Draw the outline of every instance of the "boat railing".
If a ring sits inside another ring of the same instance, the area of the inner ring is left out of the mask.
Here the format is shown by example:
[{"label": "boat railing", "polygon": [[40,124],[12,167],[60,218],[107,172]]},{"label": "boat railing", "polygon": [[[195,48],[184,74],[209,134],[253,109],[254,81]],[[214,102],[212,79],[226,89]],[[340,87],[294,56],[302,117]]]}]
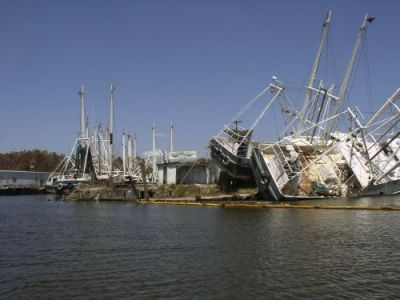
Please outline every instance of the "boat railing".
[{"label": "boat railing", "polygon": [[[281,146],[279,145],[274,145],[273,148],[274,154],[277,159],[283,167],[283,173],[286,173],[288,176],[290,178],[294,176],[294,174],[297,174],[298,170],[294,168],[294,164],[292,164],[293,160],[292,158],[288,158],[284,152],[283,151]],[[280,177],[284,174],[282,174],[278,177]],[[296,162],[297,164],[297,160],[296,158]]]},{"label": "boat railing", "polygon": [[241,143],[242,142],[247,142],[251,139],[252,131],[250,130],[242,129],[244,130],[234,129],[230,128],[229,126],[225,125],[223,131],[226,135],[233,139],[237,142]]},{"label": "boat railing", "polygon": [[222,132],[223,135],[214,136],[214,140],[229,151],[238,156],[243,157],[247,157],[248,153],[248,147],[251,140],[252,132],[247,130],[234,130],[226,126],[225,126]]}]

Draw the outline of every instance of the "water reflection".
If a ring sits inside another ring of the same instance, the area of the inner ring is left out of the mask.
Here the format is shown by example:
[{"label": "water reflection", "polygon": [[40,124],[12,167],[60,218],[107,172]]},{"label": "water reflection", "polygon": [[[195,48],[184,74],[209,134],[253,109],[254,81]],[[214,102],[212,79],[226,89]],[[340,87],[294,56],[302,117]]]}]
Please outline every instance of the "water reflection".
[{"label": "water reflection", "polygon": [[[71,297],[138,298],[183,298],[214,299],[270,298],[287,299],[310,298],[396,298],[399,292],[400,281],[399,268],[400,225],[398,212],[384,211],[298,210],[245,210],[201,207],[147,206],[136,206],[131,203],[99,203],[48,201],[46,196],[4,197],[0,199],[0,298],[67,298]],[[365,199],[350,200],[358,204],[369,204],[377,199]],[[397,199],[389,198],[381,200],[387,204],[396,204]]]}]

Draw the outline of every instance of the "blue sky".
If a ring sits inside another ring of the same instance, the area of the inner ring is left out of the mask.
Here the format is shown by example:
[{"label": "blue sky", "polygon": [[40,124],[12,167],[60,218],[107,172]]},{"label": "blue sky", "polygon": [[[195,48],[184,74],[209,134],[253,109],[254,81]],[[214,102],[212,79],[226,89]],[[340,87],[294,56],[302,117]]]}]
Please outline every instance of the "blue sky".
[{"label": "blue sky", "polygon": [[[367,31],[368,63],[372,92],[367,92],[365,58],[361,58],[351,92],[351,104],[360,106],[364,110],[378,106],[399,87],[400,54],[400,1],[347,1],[290,1],[286,0],[274,1],[139,1],[39,0],[33,1],[1,0],[0,8],[0,152],[38,148],[64,153],[68,152],[79,130],[79,86],[84,85],[86,89],[86,107],[90,121],[97,120],[107,125],[108,107],[108,92],[110,83],[116,84],[116,131],[119,136],[123,130],[137,133],[139,153],[151,148],[151,122],[155,121],[159,131],[167,134],[170,119],[176,123],[176,148],[180,150],[197,150],[205,148],[210,137],[218,133],[223,124],[229,121],[244,104],[264,87],[274,74],[289,86],[303,87],[309,74],[319,40],[322,22],[328,9],[333,9],[330,41],[340,83],[349,58],[357,32],[366,13],[370,12],[377,18]],[[168,139],[160,137],[158,141],[161,148],[168,148]]]}]

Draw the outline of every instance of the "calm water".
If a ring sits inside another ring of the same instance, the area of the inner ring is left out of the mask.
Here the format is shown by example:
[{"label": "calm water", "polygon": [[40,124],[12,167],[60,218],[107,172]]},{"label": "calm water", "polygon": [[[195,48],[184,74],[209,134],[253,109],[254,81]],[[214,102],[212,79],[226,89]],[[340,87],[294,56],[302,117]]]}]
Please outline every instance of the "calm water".
[{"label": "calm water", "polygon": [[0,197],[0,298],[90,298],[177,299],[251,299],[256,298],[275,299],[345,299],[398,298],[400,294],[400,213],[387,211],[273,210],[240,210],[217,208],[169,206],[136,206],[131,203],[97,203],[48,201],[49,196]]}]

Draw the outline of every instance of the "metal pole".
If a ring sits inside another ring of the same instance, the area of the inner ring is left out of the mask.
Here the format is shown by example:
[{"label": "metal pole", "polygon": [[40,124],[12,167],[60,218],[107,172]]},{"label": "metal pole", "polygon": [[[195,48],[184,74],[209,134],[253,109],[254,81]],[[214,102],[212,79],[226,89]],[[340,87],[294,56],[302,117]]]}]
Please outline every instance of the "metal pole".
[{"label": "metal pole", "polygon": [[110,152],[109,150],[110,170],[110,175],[109,173],[110,179],[112,176],[112,169],[113,149],[113,137],[114,117],[114,94],[115,88],[111,83],[110,88],[110,99],[109,118],[109,146]]},{"label": "metal pole", "polygon": [[302,119],[300,123],[299,130],[300,131],[304,128],[305,124],[305,120],[304,119],[306,115],[306,111],[310,103],[312,92],[311,88],[313,87],[316,79],[316,76],[319,66],[323,49],[326,41],[329,30],[332,15],[332,11],[330,10],[329,10],[323,24],[323,30],[321,36],[320,42],[315,59],[312,69],[308,85],[308,88],[306,96],[304,103],[304,105],[300,114],[300,115]]},{"label": "metal pole", "polygon": [[136,134],[134,134],[133,141],[133,169],[136,169],[137,165],[137,147],[136,142],[137,144],[137,139]]},{"label": "metal pole", "polygon": [[379,111],[375,113],[367,123],[366,126],[367,127],[374,123],[377,120],[389,109],[393,106],[395,107],[398,112],[399,112],[397,105],[395,104],[398,99],[400,99],[400,89],[397,89],[395,93],[389,98],[379,110]]},{"label": "metal pole", "polygon": [[383,174],[379,177],[377,179],[373,180],[373,182],[377,183],[383,179],[387,176],[393,171],[400,166],[400,161],[399,161]]},{"label": "metal pole", "polygon": [[[338,98],[332,112],[333,115],[336,115],[339,111],[344,101],[345,95],[351,78],[356,60],[360,49],[361,43],[364,37],[368,24],[372,22],[375,18],[367,14],[364,19],[363,23],[360,29],[357,37],[349,64],[344,78],[340,89]],[[328,133],[331,133],[337,125],[337,120],[334,121],[328,129]]]},{"label": "metal pole", "polygon": [[86,134],[85,121],[85,114],[84,97],[84,88],[85,87],[81,86],[79,93],[78,93],[80,97],[81,111],[80,129],[80,136],[81,138],[85,138]]},{"label": "metal pole", "polygon": [[174,138],[174,125],[172,120],[170,123],[170,152],[173,152],[174,150],[173,140]]},{"label": "metal pole", "polygon": [[128,154],[128,174],[131,175],[132,173],[132,137],[129,133],[128,136],[128,150],[127,148]]},{"label": "metal pole", "polygon": [[156,175],[156,133],[155,122],[153,122],[152,125],[152,136],[153,160],[152,166],[153,168],[153,182],[155,181]]},{"label": "metal pole", "polygon": [[122,153],[123,169],[123,175],[125,179],[126,173],[126,153],[125,136],[125,132],[123,132],[122,139]]}]

